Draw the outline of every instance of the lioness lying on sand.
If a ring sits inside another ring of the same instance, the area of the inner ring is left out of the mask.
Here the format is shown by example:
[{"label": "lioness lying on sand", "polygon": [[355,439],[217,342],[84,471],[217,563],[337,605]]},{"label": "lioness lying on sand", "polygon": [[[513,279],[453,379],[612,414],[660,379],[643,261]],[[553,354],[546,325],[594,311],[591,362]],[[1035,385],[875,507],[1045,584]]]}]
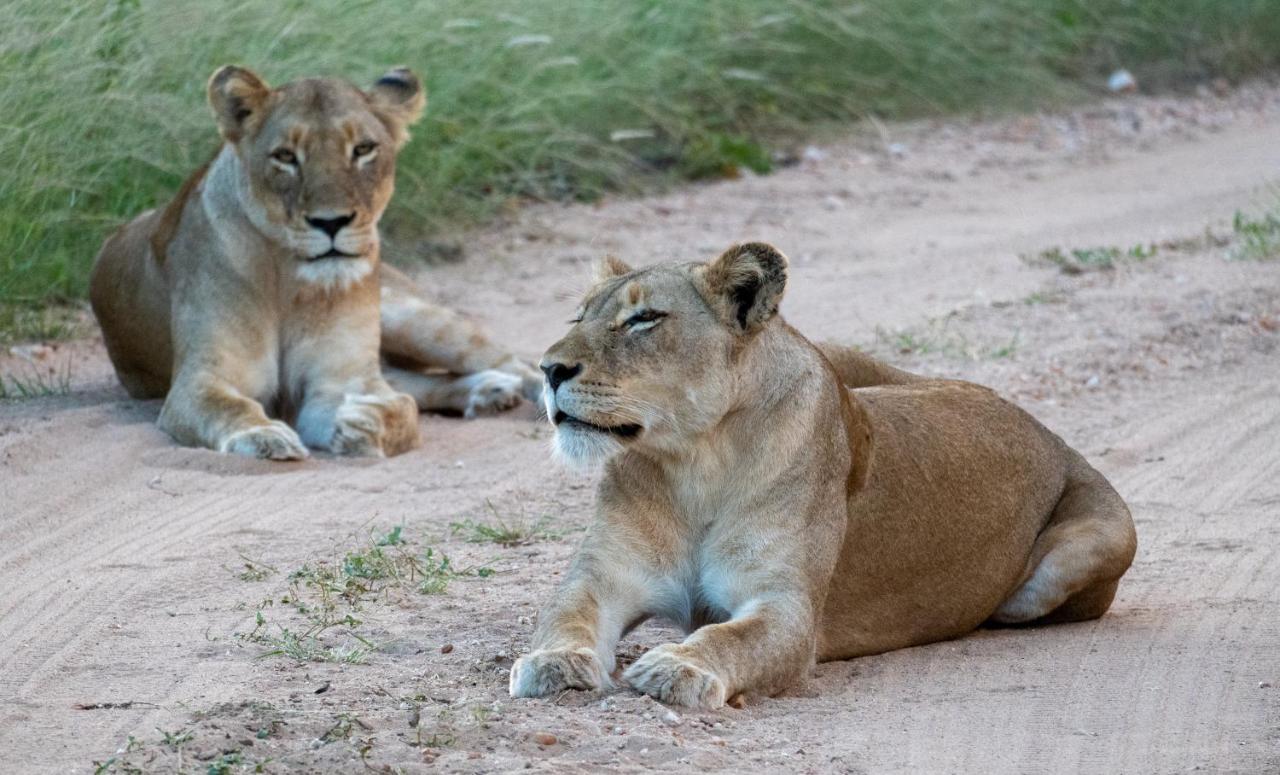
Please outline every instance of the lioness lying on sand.
[{"label": "lioness lying on sand", "polygon": [[815,661],[854,657],[956,637],[984,624],[1071,621],[1099,617],[1106,611],[1136,550],[1134,527],[1126,506],[1102,475],[1038,421],[989,390],[970,383],[917,378],[849,350],[816,347],[776,315],[786,280],[786,259],[770,245],[745,243],[707,264],[661,265],[637,271],[608,260],[567,335],[544,355],[545,401],[559,456],[573,463],[608,462],[598,492],[598,513],[563,584],[540,615],[528,654],[516,661],[509,678],[512,696],[529,697],[609,686],[619,637],[652,615],[674,620],[691,635],[648,651],[622,674],[629,685],[666,703],[713,708],[740,693],[777,693],[800,679]]},{"label": "lioness lying on sand", "polygon": [[[396,154],[426,104],[421,82],[407,69],[392,69],[365,92],[339,79],[302,79],[272,90],[251,71],[229,65],[214,73],[207,91],[224,144],[213,161],[193,174],[166,208],[145,212],[111,236],[99,252],[91,279],[91,302],[118,377],[134,398],[166,398],[158,423],[181,443],[272,459],[306,458],[309,446],[342,454],[393,455],[418,444],[417,408],[473,414],[511,407],[523,395],[535,401],[542,385],[537,371],[494,345],[471,323],[427,301],[407,277],[379,263],[378,222],[393,193]],[[380,369],[379,350],[389,363]]]}]

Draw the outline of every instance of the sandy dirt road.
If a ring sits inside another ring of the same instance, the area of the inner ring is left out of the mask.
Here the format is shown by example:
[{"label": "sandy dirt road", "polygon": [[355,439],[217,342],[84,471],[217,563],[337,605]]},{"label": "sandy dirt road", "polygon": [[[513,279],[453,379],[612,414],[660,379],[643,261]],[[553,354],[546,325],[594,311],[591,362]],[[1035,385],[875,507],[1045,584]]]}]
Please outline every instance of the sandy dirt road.
[{"label": "sandy dirt road", "polygon": [[[476,421],[424,417],[424,448],[391,460],[270,464],[177,447],[153,425],[159,404],[131,402],[114,382],[99,340],[60,345],[42,364],[72,363],[71,394],[0,405],[0,771],[159,771],[462,771],[633,772],[655,769],[792,772],[1280,772],[1280,262],[1233,260],[1232,213],[1260,211],[1280,173],[1280,88],[1253,85],[1221,98],[1141,99],[993,122],[891,126],[824,145],[780,173],[592,207],[537,206],[468,239],[467,261],[419,272],[440,297],[474,315],[531,359],[560,335],[591,260],[610,250],[635,263],[710,257],[736,239],[769,239],[791,255],[794,273],[782,313],[808,335],[862,345],[910,369],[983,381],[1022,404],[1101,467],[1132,506],[1142,546],[1110,613],[1100,621],[1029,630],[985,630],[955,641],[818,667],[809,683],[786,695],[716,712],[675,712],[626,691],[515,702],[506,697],[506,675],[590,516],[593,480],[554,469],[546,453],[547,432],[531,407]],[[1031,257],[1048,248],[1155,245],[1155,256],[1073,276]],[[370,579],[351,563],[380,551],[423,572],[447,553],[459,574],[440,595],[418,592],[419,578]],[[271,653],[316,622],[317,610],[340,622],[293,645],[360,663],[301,661]],[[622,644],[624,662],[676,633],[647,624]],[[526,529],[513,546],[469,540],[500,520]],[[406,544],[375,546],[397,525]],[[9,355],[0,373],[31,368]],[[354,577],[361,587],[325,585]]]}]

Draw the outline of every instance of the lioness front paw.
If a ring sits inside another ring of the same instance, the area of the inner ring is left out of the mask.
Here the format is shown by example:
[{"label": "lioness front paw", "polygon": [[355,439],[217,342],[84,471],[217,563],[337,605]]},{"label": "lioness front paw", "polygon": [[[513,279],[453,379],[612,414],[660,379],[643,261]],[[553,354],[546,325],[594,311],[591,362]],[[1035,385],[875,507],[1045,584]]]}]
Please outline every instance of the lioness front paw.
[{"label": "lioness front paw", "polygon": [[713,709],[723,706],[726,700],[726,687],[719,677],[709,670],[680,654],[681,646],[677,644],[663,644],[648,651],[625,671],[624,678],[633,688],[664,703],[696,708]]},{"label": "lioness front paw", "polygon": [[329,450],[337,455],[360,456],[383,456],[381,440],[384,426],[380,404],[375,397],[362,395],[348,395],[339,406],[334,417],[333,433],[328,445]]},{"label": "lioness front paw", "polygon": [[588,647],[572,650],[564,649],[535,651],[516,660],[510,672],[509,691],[511,696],[519,698],[541,697],[568,689],[578,689],[592,691],[608,686],[609,682],[603,666],[593,650]]},{"label": "lioness front paw", "polygon": [[473,373],[462,379],[468,389],[467,400],[464,416],[469,419],[477,416],[511,409],[519,403],[521,398],[521,378],[493,369]]},{"label": "lioness front paw", "polygon": [[274,420],[265,425],[256,426],[235,432],[222,441],[218,451],[252,457],[276,460],[300,460],[308,457],[310,453],[295,431],[282,421]]}]

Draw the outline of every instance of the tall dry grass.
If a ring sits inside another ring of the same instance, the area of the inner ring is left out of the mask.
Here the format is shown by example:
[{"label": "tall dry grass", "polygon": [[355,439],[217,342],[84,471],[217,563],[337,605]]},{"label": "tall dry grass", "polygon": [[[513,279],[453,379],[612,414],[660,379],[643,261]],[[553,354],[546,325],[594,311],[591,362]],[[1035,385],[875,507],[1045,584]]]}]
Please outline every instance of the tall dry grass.
[{"label": "tall dry grass", "polygon": [[398,195],[385,223],[393,241],[478,219],[512,198],[588,199],[657,178],[709,176],[740,165],[767,170],[769,143],[818,122],[1027,106],[1077,95],[1113,67],[1128,66],[1147,84],[1174,84],[1216,75],[1235,77],[1275,66],[1280,59],[1280,0],[625,0],[500,2],[496,0],[298,0],[110,1],[10,0],[0,36],[0,294],[0,330],[18,307],[82,296],[90,263],[103,235],[128,216],[162,202],[217,143],[202,91],[209,73],[227,61],[250,65],[273,82],[324,73],[368,83],[390,65],[406,63],[425,75],[431,97],[428,115],[401,159]]}]

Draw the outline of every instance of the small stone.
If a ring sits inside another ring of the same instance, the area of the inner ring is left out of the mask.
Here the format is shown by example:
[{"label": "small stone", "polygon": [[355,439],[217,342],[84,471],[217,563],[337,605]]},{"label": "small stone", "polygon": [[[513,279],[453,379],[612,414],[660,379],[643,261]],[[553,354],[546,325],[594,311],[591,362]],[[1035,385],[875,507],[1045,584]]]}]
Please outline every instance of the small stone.
[{"label": "small stone", "polygon": [[53,354],[54,350],[49,346],[41,344],[31,344],[27,345],[19,345],[10,348],[10,353],[15,356],[31,362],[41,361],[46,359]]},{"label": "small stone", "polygon": [[1100,377],[1096,374],[1091,376],[1087,379],[1085,383],[1085,387],[1089,389],[1096,389],[1100,384]]},{"label": "small stone", "polygon": [[662,719],[666,724],[674,726],[679,725],[682,721],[680,715],[671,710],[668,710],[663,714]]},{"label": "small stone", "polygon": [[1272,684],[1267,681],[1262,681],[1258,683],[1258,688],[1271,688]]},{"label": "small stone", "polygon": [[551,746],[557,744],[558,738],[552,734],[544,732],[540,732],[532,735],[532,738],[534,742],[541,746]]},{"label": "small stone", "polygon": [[453,644],[449,643],[445,643],[440,648],[440,653],[445,654],[451,653],[454,649]]},{"label": "small stone", "polygon": [[1136,91],[1137,87],[1136,80],[1132,74],[1125,69],[1120,69],[1113,72],[1109,78],[1107,84],[1109,90],[1116,93],[1130,93]]}]

